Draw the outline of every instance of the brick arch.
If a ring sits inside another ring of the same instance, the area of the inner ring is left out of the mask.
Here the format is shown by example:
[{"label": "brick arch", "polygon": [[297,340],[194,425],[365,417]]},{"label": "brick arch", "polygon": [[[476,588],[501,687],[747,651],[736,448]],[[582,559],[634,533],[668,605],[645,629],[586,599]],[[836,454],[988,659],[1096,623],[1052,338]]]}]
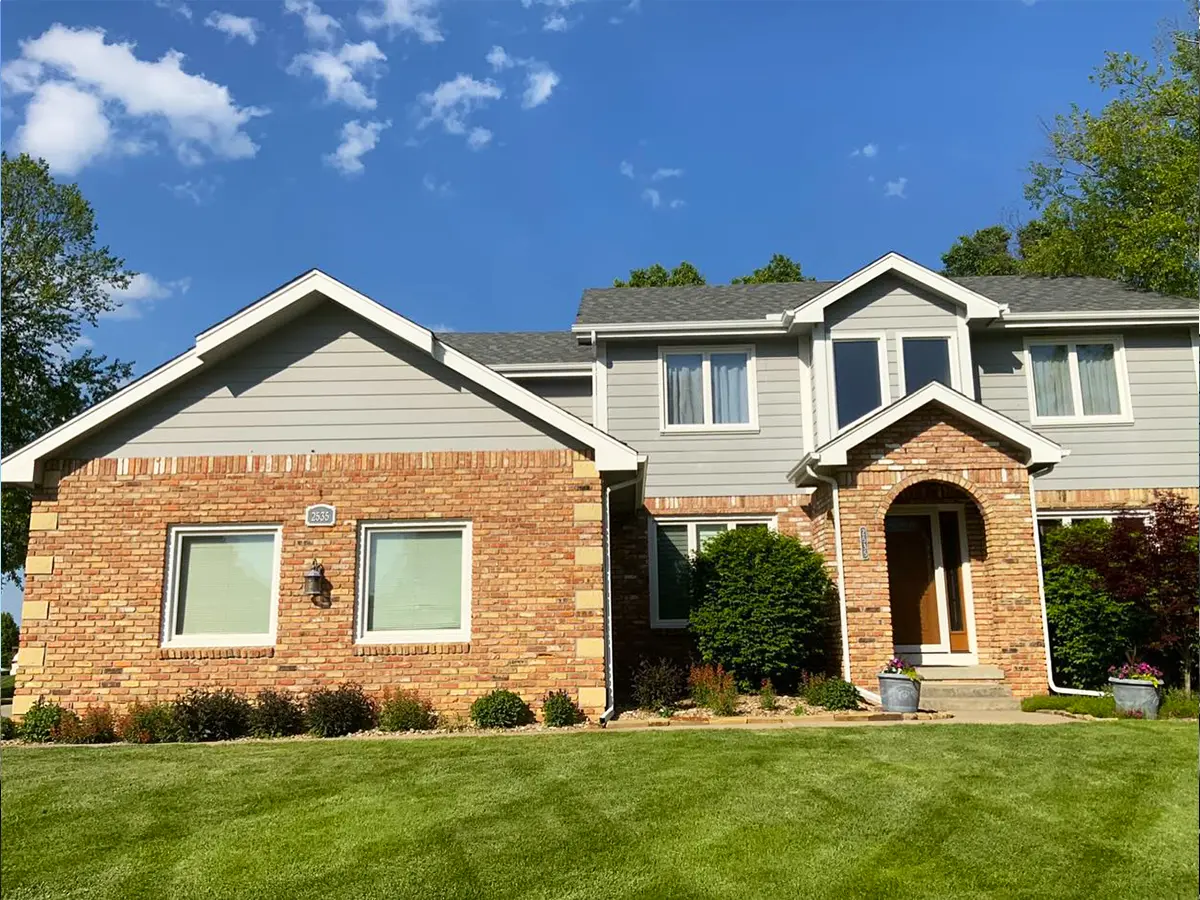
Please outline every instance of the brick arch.
[{"label": "brick arch", "polygon": [[957,475],[946,472],[921,472],[907,477],[890,487],[882,497],[874,513],[874,523],[877,528],[882,528],[887,513],[900,493],[913,485],[930,482],[940,482],[960,488],[974,501],[981,513],[986,530],[990,530],[994,520],[994,512],[991,502],[979,492],[973,483]]}]

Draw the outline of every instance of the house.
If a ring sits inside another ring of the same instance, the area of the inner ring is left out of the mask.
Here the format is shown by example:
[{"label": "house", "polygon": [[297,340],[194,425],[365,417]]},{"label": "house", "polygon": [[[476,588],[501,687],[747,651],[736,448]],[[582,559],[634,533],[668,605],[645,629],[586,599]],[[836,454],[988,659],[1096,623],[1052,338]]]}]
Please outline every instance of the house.
[{"label": "house", "polygon": [[1013,697],[1047,690],[1047,645],[1038,532],[1062,521],[1145,508],[1158,487],[1197,495],[1197,304],[1092,278],[943,277],[893,252],[838,282],[585,291],[570,333],[435,334],[319,271],[309,271],[199,335],[191,349],[2,461],[0,479],[34,490],[15,712],[42,694],[74,706],[173,697],[192,686],[297,690],[352,680],[371,690],[416,687],[441,709],[460,712],[489,688],[507,687],[533,701],[550,689],[569,689],[592,718],[604,715],[636,661],[680,650],[689,609],[674,577],[678,562],[722,529],[763,525],[799,536],[823,553],[840,588],[838,660],[846,677],[869,691],[881,663],[898,651],[936,677],[980,680]]}]

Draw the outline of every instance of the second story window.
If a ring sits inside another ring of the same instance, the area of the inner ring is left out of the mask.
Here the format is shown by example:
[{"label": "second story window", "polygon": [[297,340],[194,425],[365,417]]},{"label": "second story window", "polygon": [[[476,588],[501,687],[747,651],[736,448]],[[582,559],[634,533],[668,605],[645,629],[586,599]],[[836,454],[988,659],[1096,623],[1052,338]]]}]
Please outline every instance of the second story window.
[{"label": "second story window", "polygon": [[756,425],[754,370],[754,356],[749,348],[722,348],[710,350],[662,351],[662,412],[663,430],[753,429]]},{"label": "second story window", "polygon": [[836,404],[837,426],[841,430],[877,409],[884,403],[884,388],[881,375],[885,369],[881,359],[884,344],[881,338],[834,339],[832,346],[834,385]]},{"label": "second story window", "polygon": [[1028,361],[1028,377],[1032,399],[1032,420],[1035,424],[1076,423],[1128,421],[1130,413],[1123,344],[1119,338],[1088,338],[1072,340],[1030,340],[1026,342]]},{"label": "second story window", "polygon": [[951,356],[951,341],[949,337],[941,336],[900,336],[902,393],[907,394],[912,393],[931,382],[938,382],[948,387],[955,387],[952,371]]}]

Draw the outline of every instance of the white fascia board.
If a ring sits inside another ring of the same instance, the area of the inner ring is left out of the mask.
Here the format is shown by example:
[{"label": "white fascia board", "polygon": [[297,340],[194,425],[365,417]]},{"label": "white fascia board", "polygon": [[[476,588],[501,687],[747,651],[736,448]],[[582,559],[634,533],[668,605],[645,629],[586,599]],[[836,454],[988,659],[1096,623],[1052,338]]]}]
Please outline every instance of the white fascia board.
[{"label": "white fascia board", "polygon": [[924,287],[962,306],[967,320],[1000,318],[1004,310],[1004,306],[894,252],[889,252],[831,287],[822,293],[785,314],[784,320],[790,323],[822,323],[827,307],[878,278],[888,274],[895,274]]},{"label": "white fascia board", "polygon": [[494,364],[491,368],[511,378],[520,379],[532,378],[591,377],[592,373],[592,363],[577,363],[563,364],[534,364],[530,363],[516,364]]},{"label": "white fascia board", "polygon": [[1009,313],[992,325],[1001,329],[1056,328],[1100,328],[1118,326],[1140,326],[1186,324],[1196,324],[1200,319],[1200,311],[1185,309],[1173,310],[1145,310],[1102,312],[1097,311],[1049,313]]},{"label": "white fascia board", "polygon": [[788,332],[781,315],[755,320],[696,321],[679,322],[613,323],[575,325],[570,329],[573,333],[593,339],[630,338],[668,338],[774,336],[784,335]]}]

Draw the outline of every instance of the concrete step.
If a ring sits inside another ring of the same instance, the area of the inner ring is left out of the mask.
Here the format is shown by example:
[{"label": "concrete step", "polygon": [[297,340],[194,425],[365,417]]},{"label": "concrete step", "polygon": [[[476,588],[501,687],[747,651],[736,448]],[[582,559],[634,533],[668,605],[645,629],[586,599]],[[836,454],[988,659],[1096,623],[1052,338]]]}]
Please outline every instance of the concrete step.
[{"label": "concrete step", "polygon": [[1020,709],[1020,704],[1018,700],[1012,697],[1004,698],[978,698],[974,697],[946,698],[938,700],[928,700],[922,695],[919,708],[941,712],[974,711],[1012,711]]},{"label": "concrete step", "polygon": [[963,683],[941,682],[921,682],[921,698],[1012,698],[1011,689],[1005,684],[1001,683],[975,682]]},{"label": "concrete step", "polygon": [[1005,676],[1002,670],[995,666],[931,666],[916,666],[917,670],[925,682],[936,681],[1003,681]]},{"label": "concrete step", "polygon": [[1000,680],[960,680],[956,681],[928,679],[921,684],[920,708],[941,711],[1014,710],[1020,707],[1019,701],[1014,698],[1008,685]]}]

